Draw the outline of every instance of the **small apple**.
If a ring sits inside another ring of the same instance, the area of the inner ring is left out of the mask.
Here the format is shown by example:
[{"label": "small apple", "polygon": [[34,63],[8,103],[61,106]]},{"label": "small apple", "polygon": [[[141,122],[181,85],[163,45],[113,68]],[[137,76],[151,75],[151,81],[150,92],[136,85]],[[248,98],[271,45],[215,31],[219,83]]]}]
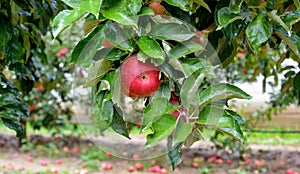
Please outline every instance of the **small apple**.
[{"label": "small apple", "polygon": [[31,111],[36,110],[36,105],[33,104],[29,106],[29,110]]},{"label": "small apple", "polygon": [[62,55],[60,52],[56,54],[56,57],[59,58],[63,57],[63,53]]},{"label": "small apple", "polygon": [[275,136],[275,138],[273,138],[277,141],[280,141],[281,140],[280,136]]},{"label": "small apple", "polygon": [[110,152],[106,151],[108,152],[105,152],[105,156],[107,157],[111,157],[112,156]]},{"label": "small apple", "polygon": [[148,7],[153,10],[156,15],[165,15],[166,14],[166,10],[165,9],[160,3],[161,2],[155,2],[157,1],[151,3],[151,5],[150,3]]},{"label": "small apple", "polygon": [[228,159],[226,162],[226,164],[230,165],[234,162],[232,160]]},{"label": "small apple", "polygon": [[40,163],[40,165],[46,167],[44,166],[48,166],[48,162],[44,160],[41,160]]},{"label": "small apple", "polygon": [[286,174],[293,174],[294,173],[292,169],[287,169],[286,172]]},{"label": "small apple", "polygon": [[143,169],[143,165],[140,163],[136,163],[135,168],[138,170],[142,170]]},{"label": "small apple", "polygon": [[27,161],[29,162],[33,162],[33,157],[29,156],[28,158],[27,156]]},{"label": "small apple", "polygon": [[216,159],[215,163],[218,164],[223,164],[223,160],[221,159]]},{"label": "small apple", "polygon": [[156,160],[152,160],[151,163],[153,165],[154,165],[158,162]]},{"label": "small apple", "polygon": [[6,146],[6,141],[4,140],[2,140],[0,144],[1,148],[2,147]]},{"label": "small apple", "polygon": [[255,160],[254,162],[254,166],[258,167],[259,168],[264,166],[264,162],[260,160]]},{"label": "small apple", "polygon": [[139,159],[139,155],[135,154],[131,157],[135,160],[138,160]]},{"label": "small apple", "polygon": [[21,166],[19,166],[18,170],[21,171],[25,170],[25,168],[22,164]]},{"label": "small apple", "polygon": [[160,169],[160,174],[167,174],[168,173],[167,169],[163,168]]},{"label": "small apple", "polygon": [[61,165],[62,163],[62,162],[59,158],[58,161],[57,159],[55,163],[58,165]]},{"label": "small apple", "polygon": [[80,152],[80,148],[76,147],[74,147],[73,150],[74,153],[79,153]]},{"label": "small apple", "polygon": [[155,166],[148,168],[148,172],[159,173],[161,169],[161,167],[157,165],[158,166]]},{"label": "small apple", "polygon": [[63,55],[67,54],[69,51],[69,49],[68,48],[64,48],[60,50],[60,53]]},{"label": "small apple", "polygon": [[69,152],[69,148],[66,146],[63,147],[63,152],[69,153],[67,152]]},{"label": "small apple", "polygon": [[55,173],[53,174],[59,173],[59,170],[56,168],[51,168],[51,173]]},{"label": "small apple", "polygon": [[5,75],[7,79],[10,79],[11,78],[11,74],[9,73],[8,73]]},{"label": "small apple", "polygon": [[130,167],[129,166],[127,170],[129,171],[127,172],[134,172],[135,171],[135,167],[131,166]]},{"label": "small apple", "polygon": [[247,74],[248,73],[248,69],[246,68],[242,68],[242,72],[243,74]]},{"label": "small apple", "polygon": [[191,166],[195,168],[198,168],[199,166],[198,162],[193,162]]},{"label": "small apple", "polygon": [[38,89],[39,92],[44,92],[45,90],[46,89],[42,86],[39,86]]},{"label": "small apple", "polygon": [[121,91],[123,94],[128,96],[132,98],[141,97],[145,97],[150,96],[156,92],[157,91],[160,84],[159,76],[159,72],[158,68],[153,65],[152,63],[148,62],[144,63],[138,60],[136,56],[133,56],[129,58],[122,64],[121,73]]}]

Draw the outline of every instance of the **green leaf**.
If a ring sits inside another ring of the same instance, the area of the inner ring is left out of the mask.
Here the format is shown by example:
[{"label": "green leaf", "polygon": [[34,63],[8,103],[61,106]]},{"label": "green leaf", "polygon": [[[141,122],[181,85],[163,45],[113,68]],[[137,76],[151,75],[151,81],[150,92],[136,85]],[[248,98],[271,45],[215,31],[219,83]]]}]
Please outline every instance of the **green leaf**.
[{"label": "green leaf", "polygon": [[12,32],[13,28],[10,21],[9,20],[6,16],[1,13],[0,16],[0,21],[1,25],[0,30],[0,47],[1,47],[5,46],[8,41],[12,38],[13,34]]},{"label": "green leaf", "polygon": [[165,0],[168,4],[179,7],[180,8],[185,11],[189,11],[190,10],[189,1],[187,0]]},{"label": "green leaf", "polygon": [[23,58],[22,44],[20,43],[16,37],[13,37],[5,46],[5,51],[4,51],[6,62],[9,62],[6,64],[10,65],[10,70],[15,62],[22,62]]},{"label": "green leaf", "polygon": [[141,10],[142,6],[142,2],[143,4],[142,0],[127,0],[127,3],[130,10],[132,14],[136,14],[134,15],[139,14],[137,13]]},{"label": "green leaf", "polygon": [[155,62],[159,63],[158,65],[162,64],[165,60],[165,54],[164,52],[157,41],[156,40],[149,37],[150,36],[143,35],[145,36],[141,36],[137,41],[137,44],[142,51],[149,56],[153,58],[158,59],[160,59]]},{"label": "green leaf", "polygon": [[[196,3],[200,6],[198,7],[203,7],[208,11],[211,13],[211,10],[208,4],[204,2],[206,1],[203,0],[193,0],[189,2],[190,6],[193,6],[194,3]],[[193,8],[193,12],[199,8],[197,8],[194,10]]]},{"label": "green leaf", "polygon": [[153,10],[148,7],[142,7],[138,14],[140,16],[150,15],[154,15],[154,14]]},{"label": "green leaf", "polygon": [[202,69],[203,71],[203,72],[207,73],[207,76],[211,78],[215,78],[216,76],[214,72],[215,68],[208,60],[201,58],[189,58],[187,59],[183,59],[182,61],[182,65],[187,76],[190,76],[197,71]]},{"label": "green leaf", "polygon": [[295,91],[296,95],[300,96],[300,87],[299,89],[300,83],[300,72],[298,72],[294,77],[292,81],[293,83],[293,87]]},{"label": "green leaf", "polygon": [[220,131],[228,135],[242,143],[244,142],[244,136],[239,124],[225,109],[217,107],[213,107],[212,106],[208,107],[205,107],[200,113],[198,118],[197,123],[206,125],[207,126],[211,126],[219,131]]},{"label": "green leaf", "polygon": [[235,13],[239,13],[240,11],[240,10],[243,0],[231,0],[230,3],[229,7],[231,12]]},{"label": "green leaf", "polygon": [[280,16],[277,15],[277,10],[274,10],[267,13],[267,14],[269,18],[276,22],[281,26],[282,26],[288,33],[290,29],[289,28],[280,17]]},{"label": "green leaf", "polygon": [[131,8],[130,10],[128,6],[126,0],[104,0],[103,2],[101,11],[104,17],[122,24],[125,25],[137,25],[137,19],[138,19],[136,15],[132,13]]},{"label": "green leaf", "polygon": [[241,20],[237,20],[229,24],[222,29],[222,31],[226,37],[227,39],[228,37],[229,41],[233,41],[241,32],[242,31],[244,22]]},{"label": "green leaf", "polygon": [[176,122],[176,120],[173,115],[169,114],[164,114],[166,115],[163,115],[156,121],[152,124],[152,128],[154,132],[153,134],[148,134],[147,137],[147,141],[145,145],[145,148],[148,148],[156,146],[159,142],[168,136],[174,129]]},{"label": "green leaf", "polygon": [[80,7],[80,5],[82,1],[83,0],[62,0],[64,3],[71,7],[75,9],[79,7]]},{"label": "green leaf", "polygon": [[153,98],[149,104],[148,104],[144,110],[143,116],[142,127],[142,132],[148,129],[154,123],[162,117],[162,115],[170,113],[170,111],[177,109],[180,106],[177,106],[170,104],[167,98],[159,97],[155,98]]},{"label": "green leaf", "polygon": [[113,118],[114,112],[114,106],[112,100],[107,100],[109,101],[105,101],[102,106],[101,113],[102,118],[108,125],[111,124]]},{"label": "green leaf", "polygon": [[177,119],[176,129],[175,127],[175,129],[173,139],[173,144],[181,143],[184,142],[191,133],[193,129],[192,123],[185,123],[183,120],[181,116]]},{"label": "green leaf", "polygon": [[91,63],[88,69],[88,75],[87,80],[83,87],[85,88],[87,87],[91,87],[96,85],[103,77],[110,69],[111,71],[112,66],[110,61],[106,59],[101,59],[95,62]]},{"label": "green leaf", "polygon": [[180,143],[178,143],[173,146],[173,140],[171,137],[168,141],[167,146],[167,152],[166,157],[169,162],[172,166],[172,170],[175,170],[176,166],[177,166],[181,163],[182,159],[182,151],[181,153],[180,149],[182,146],[182,142]]},{"label": "green leaf", "polygon": [[84,10],[96,16],[97,19],[99,16],[100,7],[102,3],[103,0],[82,0],[80,5],[80,9]]},{"label": "green leaf", "polygon": [[224,7],[220,9],[217,13],[218,26],[217,30],[218,30],[237,20],[239,20],[243,19],[247,16],[245,13],[242,17],[240,14],[235,14],[230,11],[229,7]]},{"label": "green leaf", "polygon": [[52,32],[54,37],[54,39],[65,29],[68,27],[74,22],[81,18],[85,13],[85,11],[80,9],[77,9],[73,10],[64,10],[60,12],[56,16],[53,20],[52,28]]},{"label": "green leaf", "polygon": [[276,29],[275,32],[276,35],[282,39],[285,44],[289,46],[292,51],[299,57],[300,57],[300,37],[294,33],[293,32],[291,36],[289,36],[287,32],[281,29]]},{"label": "green leaf", "polygon": [[182,87],[180,91],[181,101],[183,105],[185,108],[189,108],[191,104],[192,104],[195,99],[195,97],[198,97],[197,92],[198,94],[198,90],[202,82],[205,77],[205,74],[202,69],[200,69],[187,78],[184,82]]},{"label": "green leaf", "polygon": [[247,27],[246,32],[246,34],[253,48],[256,49],[263,43],[267,41],[270,37],[272,33],[273,29],[273,28],[272,24],[268,21],[265,14],[263,13],[259,13],[254,19]]},{"label": "green leaf", "polygon": [[252,97],[239,88],[233,85],[224,83],[220,83],[220,84],[213,85],[204,90],[200,93],[200,107],[202,107],[208,104],[218,100],[227,99],[237,98],[242,99],[251,99]]},{"label": "green leaf", "polygon": [[20,122],[13,122],[12,120],[4,118],[1,118],[3,124],[10,129],[14,130],[14,132],[15,130],[17,134],[16,135],[17,137],[21,137],[24,136],[24,128]]},{"label": "green leaf", "polygon": [[168,54],[170,58],[177,59],[189,54],[194,53],[194,52],[203,50],[203,48],[200,44],[193,41],[185,41],[178,44],[170,50]]},{"label": "green leaf", "polygon": [[112,61],[121,60],[119,59],[127,54],[127,53],[117,48],[116,48],[107,47],[103,48],[97,51],[93,59],[94,60],[96,61],[102,59],[106,59]]},{"label": "green leaf", "polygon": [[87,37],[83,39],[77,44],[72,53],[72,55],[70,63],[72,64],[79,63],[77,64],[84,66],[82,67],[86,67],[90,65],[95,54],[98,49],[101,48],[102,44],[104,40],[104,36],[103,31],[104,25],[100,25],[94,29]]},{"label": "green leaf", "polygon": [[111,43],[117,47],[123,50],[126,50],[132,52],[134,51],[134,48],[132,40],[134,37],[131,32],[132,32],[131,29],[127,28],[125,28],[119,24],[115,22],[107,22],[105,25],[104,31],[106,39]]},{"label": "green leaf", "polygon": [[112,127],[115,132],[129,139],[130,139],[128,130],[126,126],[126,122],[124,121],[122,117],[119,113],[121,111],[117,111],[116,108],[118,106],[114,106],[114,110],[113,117],[111,124]]},{"label": "green leaf", "polygon": [[190,31],[190,29],[181,24],[175,23],[161,23],[154,25],[154,26],[149,34],[151,36],[155,38],[155,39],[166,40],[173,40],[181,42],[184,41],[188,40],[195,36],[196,36],[196,34]]},{"label": "green leaf", "polygon": [[160,97],[164,98],[168,98],[167,99],[171,97],[171,94],[169,84],[163,83],[162,82],[159,86],[159,88],[157,92],[152,96],[152,99],[157,98],[162,98]]},{"label": "green leaf", "polygon": [[292,30],[293,25],[299,22],[300,20],[300,11],[298,10],[294,10],[296,11],[292,11],[284,13],[282,17],[283,22],[285,23],[289,30]]}]

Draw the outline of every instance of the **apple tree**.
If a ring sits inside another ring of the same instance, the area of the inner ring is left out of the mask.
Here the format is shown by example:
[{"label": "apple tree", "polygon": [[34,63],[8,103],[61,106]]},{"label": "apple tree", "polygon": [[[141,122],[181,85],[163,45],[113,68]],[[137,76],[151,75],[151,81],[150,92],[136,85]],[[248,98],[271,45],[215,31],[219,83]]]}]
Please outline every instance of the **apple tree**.
[{"label": "apple tree", "polygon": [[[93,88],[93,112],[96,125],[100,132],[110,127],[117,133],[130,138],[128,127],[129,122],[126,118],[122,96],[129,96],[135,101],[143,101],[142,116],[140,124],[142,132],[149,132],[146,137],[146,148],[156,146],[161,140],[168,138],[167,158],[174,168],[181,160],[181,146],[191,146],[195,141],[205,138],[202,133],[209,129],[225,133],[243,144],[244,138],[242,130],[243,118],[231,110],[227,109],[227,101],[233,98],[252,99],[247,93],[219,78],[223,75],[221,69],[233,63],[238,51],[247,52],[260,62],[259,51],[264,45],[275,50],[284,50],[284,54],[279,61],[290,56],[294,61],[299,61],[299,1],[230,0],[219,1],[197,0],[131,1],[127,0],[111,1],[107,0],[85,1],[79,1],[63,0],[71,9],[60,12],[53,21],[53,34],[56,38],[64,29],[79,19],[84,19],[86,35],[76,46],[72,53],[71,64],[77,64],[88,69],[88,75],[85,86]],[[295,92],[298,96],[299,75],[294,74],[290,76],[294,84]],[[268,67],[264,66],[256,73],[265,73]]]},{"label": "apple tree", "polygon": [[[10,0],[0,2],[1,9],[0,16],[1,25],[0,42],[0,113],[0,122],[9,128],[15,130],[18,137],[24,138],[26,135],[26,123],[30,123],[34,129],[46,128],[48,130],[53,130],[57,133],[61,132],[60,128],[68,124],[73,114],[69,106],[61,104],[64,103],[71,103],[73,98],[68,95],[73,82],[65,75],[74,73],[74,67],[68,66],[68,55],[70,54],[68,48],[60,46],[62,42],[59,37],[55,42],[52,42],[52,37],[50,32],[50,23],[56,14],[67,7],[64,3],[59,0],[49,1],[26,1]],[[64,40],[69,40],[69,43],[63,42],[71,48],[74,47],[74,41],[68,36],[64,36]]]}]

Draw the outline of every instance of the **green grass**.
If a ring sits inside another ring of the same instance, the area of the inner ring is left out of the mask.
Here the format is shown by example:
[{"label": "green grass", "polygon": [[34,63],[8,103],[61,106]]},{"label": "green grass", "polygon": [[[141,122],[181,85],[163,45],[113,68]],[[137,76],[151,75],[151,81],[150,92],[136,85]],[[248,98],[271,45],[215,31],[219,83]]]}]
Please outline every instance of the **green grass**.
[{"label": "green grass", "polygon": [[[271,145],[300,145],[300,134],[284,134],[264,133],[259,133],[255,132],[257,133],[247,133],[248,137],[248,143],[250,144],[254,144]],[[276,139],[276,137],[279,137],[279,139]]]}]

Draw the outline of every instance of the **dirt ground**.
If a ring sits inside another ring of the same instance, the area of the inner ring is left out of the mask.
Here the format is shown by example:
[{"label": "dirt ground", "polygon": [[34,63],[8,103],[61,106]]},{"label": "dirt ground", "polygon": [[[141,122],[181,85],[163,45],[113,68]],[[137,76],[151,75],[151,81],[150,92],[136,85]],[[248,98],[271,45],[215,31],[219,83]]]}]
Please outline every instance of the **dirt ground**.
[{"label": "dirt ground", "polygon": [[[168,168],[169,173],[180,174],[190,174],[209,173],[213,174],[240,173],[246,172],[250,174],[264,173],[277,174],[285,173],[288,168],[290,168],[298,172],[300,171],[300,147],[288,146],[273,146],[251,145],[249,153],[246,157],[238,152],[231,152],[227,150],[218,151],[209,145],[203,146],[197,146],[183,150],[183,161],[175,171],[172,171]],[[38,151],[40,149],[32,149],[27,152],[17,147],[18,140],[13,136],[0,134],[0,143],[4,140],[6,144],[0,146],[0,173],[12,173],[12,171],[17,171],[23,167],[30,173],[50,173],[51,169],[55,168],[66,173],[80,173],[80,171],[88,170],[91,171],[81,159],[79,154],[72,154],[60,157],[54,157],[48,154],[41,155]],[[118,174],[129,173],[127,171],[128,167],[134,165],[137,161],[123,159],[114,157],[103,161],[99,161],[99,169],[98,169],[88,173],[99,174],[103,173],[112,174]],[[145,169],[136,173],[144,174],[148,173],[147,168],[151,166],[151,160],[137,160],[144,164]],[[163,166],[167,168],[169,165],[167,163],[164,156],[157,158],[157,165]],[[108,163],[113,164],[113,169],[108,171],[101,170],[101,164]],[[90,143],[88,146],[86,140],[75,140],[81,143],[80,148],[92,146]],[[42,160],[47,161],[48,165],[46,167],[39,164]],[[197,158],[198,167],[191,167],[195,160]],[[222,159],[222,163],[211,160],[213,159]],[[30,155],[33,159],[31,163],[27,159]],[[227,164],[227,160],[232,160],[233,164]],[[61,164],[56,164],[57,159],[61,160]],[[42,136],[38,136],[40,140],[41,137],[46,138],[42,141],[49,139]],[[134,152],[134,148],[132,148],[127,150]],[[70,145],[70,149],[72,149],[72,145]]]}]

